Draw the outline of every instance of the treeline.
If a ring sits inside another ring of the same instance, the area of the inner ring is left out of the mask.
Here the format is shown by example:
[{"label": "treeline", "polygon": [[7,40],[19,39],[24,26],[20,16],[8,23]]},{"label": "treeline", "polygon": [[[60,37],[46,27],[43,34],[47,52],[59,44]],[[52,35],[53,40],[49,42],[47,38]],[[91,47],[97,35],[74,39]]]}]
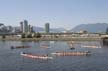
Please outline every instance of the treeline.
[{"label": "treeline", "polygon": [[21,36],[21,38],[40,38],[41,36],[41,34],[40,33],[36,33],[30,34],[32,33],[27,34],[23,33]]}]

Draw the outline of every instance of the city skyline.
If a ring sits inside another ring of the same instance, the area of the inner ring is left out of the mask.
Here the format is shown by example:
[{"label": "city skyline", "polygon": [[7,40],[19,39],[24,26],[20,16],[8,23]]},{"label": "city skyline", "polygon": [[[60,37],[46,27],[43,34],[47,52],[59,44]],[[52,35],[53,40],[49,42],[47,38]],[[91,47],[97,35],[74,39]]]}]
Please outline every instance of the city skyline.
[{"label": "city skyline", "polygon": [[46,22],[49,22],[51,26],[51,28],[57,28],[61,27],[66,29],[70,29],[80,24],[94,23],[98,23],[108,22],[108,9],[107,5],[108,1],[106,0],[0,0],[0,7],[1,11],[0,16],[0,22],[5,24],[6,25],[11,25],[15,26],[19,25],[19,23],[20,21],[25,19],[28,20],[30,25],[36,26],[43,27]]}]

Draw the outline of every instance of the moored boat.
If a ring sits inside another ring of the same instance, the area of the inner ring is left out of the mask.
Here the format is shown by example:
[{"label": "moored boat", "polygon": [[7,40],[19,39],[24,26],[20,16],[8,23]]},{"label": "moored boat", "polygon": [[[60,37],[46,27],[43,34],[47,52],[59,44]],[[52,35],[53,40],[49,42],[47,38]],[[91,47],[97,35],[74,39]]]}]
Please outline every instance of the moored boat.
[{"label": "moored boat", "polygon": [[44,48],[50,48],[49,45],[42,45],[39,47]]},{"label": "moored boat", "polygon": [[15,49],[22,48],[30,48],[30,46],[11,46],[11,49]]},{"label": "moored boat", "polygon": [[92,48],[102,48],[100,46],[96,46],[90,45],[86,46],[88,45],[83,45],[80,47]]},{"label": "moored boat", "polygon": [[72,47],[70,49],[72,50],[76,48]]},{"label": "moored boat", "polygon": [[49,48],[49,46],[47,45],[42,45],[39,47],[45,48]]},{"label": "moored boat", "polygon": [[20,55],[31,58],[38,59],[45,59],[45,60],[49,59],[53,59],[53,57],[50,57],[46,55],[35,55],[27,53],[21,52],[21,54]]},{"label": "moored boat", "polygon": [[92,53],[90,51],[86,51],[84,52],[59,52],[51,53],[51,54],[59,56],[81,56],[90,55]]}]

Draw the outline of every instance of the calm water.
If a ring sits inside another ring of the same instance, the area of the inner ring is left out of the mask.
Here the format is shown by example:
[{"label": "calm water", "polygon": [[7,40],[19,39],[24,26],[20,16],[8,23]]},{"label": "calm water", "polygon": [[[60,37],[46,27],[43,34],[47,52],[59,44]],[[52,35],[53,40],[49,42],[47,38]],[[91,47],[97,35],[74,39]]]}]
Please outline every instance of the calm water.
[{"label": "calm water", "polygon": [[[46,41],[38,42],[28,42],[12,41],[0,41],[0,71],[108,71],[108,48],[101,45],[100,42],[76,42],[72,45],[75,47],[75,50],[70,50],[69,48],[71,47],[66,43],[68,42],[55,42],[51,41],[51,42]],[[55,58],[51,60],[45,60],[33,59],[21,56],[20,53],[21,51],[35,54],[49,54],[51,57],[50,53],[58,51],[70,51],[68,52],[75,51],[85,51],[88,50],[92,52],[91,56],[64,56],[59,57],[53,56]],[[11,50],[10,47],[11,46],[18,46],[20,45],[27,45],[31,46],[31,48],[19,49],[15,49]],[[102,48],[85,48],[80,45],[91,45],[100,47]],[[45,44],[50,46],[49,47],[48,49],[44,48],[43,48],[40,46]]]}]

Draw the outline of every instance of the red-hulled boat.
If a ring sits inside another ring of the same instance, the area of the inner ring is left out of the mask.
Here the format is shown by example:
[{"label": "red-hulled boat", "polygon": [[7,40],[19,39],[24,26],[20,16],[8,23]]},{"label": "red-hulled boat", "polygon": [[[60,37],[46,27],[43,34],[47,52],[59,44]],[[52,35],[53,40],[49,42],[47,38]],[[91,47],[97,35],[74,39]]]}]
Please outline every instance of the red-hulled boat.
[{"label": "red-hulled boat", "polygon": [[27,53],[21,52],[21,55],[27,57],[37,59],[42,59],[46,60],[49,59],[53,59],[53,57],[50,57],[46,55],[35,55]]},{"label": "red-hulled boat", "polygon": [[90,55],[92,53],[90,51],[86,51],[84,52],[59,52],[51,53],[51,54],[59,56],[79,56]]},{"label": "red-hulled boat", "polygon": [[30,46],[11,46],[11,49],[15,49],[24,48],[30,48]]}]

